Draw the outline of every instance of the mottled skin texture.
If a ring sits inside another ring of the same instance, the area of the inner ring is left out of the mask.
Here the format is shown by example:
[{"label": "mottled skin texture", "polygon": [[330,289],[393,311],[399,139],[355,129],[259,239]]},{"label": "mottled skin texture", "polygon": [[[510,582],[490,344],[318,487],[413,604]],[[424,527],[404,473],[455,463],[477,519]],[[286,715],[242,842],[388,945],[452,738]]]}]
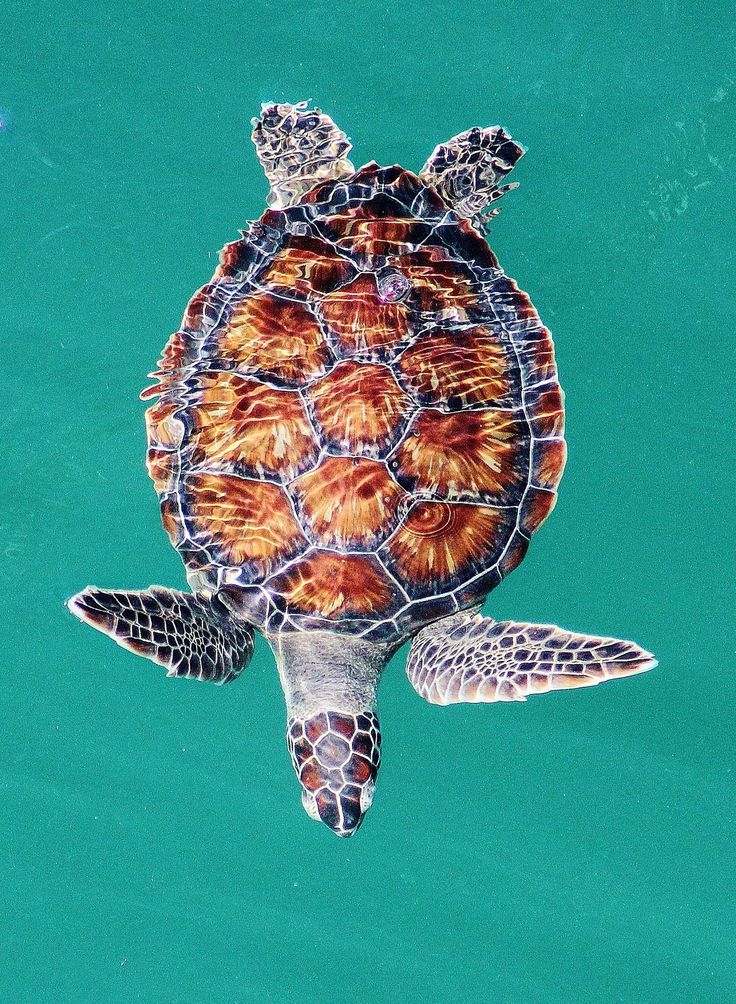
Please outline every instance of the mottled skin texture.
[{"label": "mottled skin texture", "polygon": [[476,229],[483,233],[487,224],[485,217],[494,215],[499,211],[492,205],[516,184],[501,185],[500,183],[513,168],[525,151],[499,126],[485,129],[474,128],[458,135],[447,143],[438,145],[420,173],[421,179],[441,194],[457,213],[472,222]]},{"label": "mottled skin texture", "polygon": [[502,701],[525,701],[528,696],[553,690],[592,686],[604,680],[645,672],[655,664],[652,657],[632,643],[614,639],[575,634],[550,625],[536,625],[512,622],[497,622],[489,618],[463,612],[422,630],[415,638],[407,665],[408,678],[418,694],[431,703],[440,705]]},{"label": "mottled skin texture", "polygon": [[250,660],[254,649],[254,634],[251,626],[243,622],[234,622],[227,607],[216,597],[194,596],[159,587],[143,591],[109,591],[88,587],[69,601],[69,609],[82,619],[113,637],[118,644],[165,667],[169,677],[185,677],[222,684],[235,679]]},{"label": "mottled skin texture", "polygon": [[414,636],[407,672],[416,690],[431,703],[507,700],[558,687],[586,685],[651,667],[651,656],[629,643],[577,635],[542,626],[496,623],[475,613],[488,593],[522,560],[532,535],[552,510],[565,461],[564,412],[551,337],[525,293],[504,274],[481,232],[522,149],[499,127],[470,130],[437,147],[419,174],[371,163],[356,172],[348,159],[349,141],[327,116],[302,104],[268,106],[254,123],[253,140],[271,186],[268,211],[236,241],[225,247],[213,279],[194,295],[142,398],[159,398],[147,411],[148,467],[161,503],[162,523],[184,562],[193,596],[155,587],[137,594],[88,589],[70,601],[72,612],[124,645],[166,666],[170,673],[224,682],[238,674],[252,654],[253,628],[262,632],[274,650],[287,705],[289,747],[307,811],[343,837],[356,831],[372,799],[381,754],[375,697],[381,673],[396,648]]}]

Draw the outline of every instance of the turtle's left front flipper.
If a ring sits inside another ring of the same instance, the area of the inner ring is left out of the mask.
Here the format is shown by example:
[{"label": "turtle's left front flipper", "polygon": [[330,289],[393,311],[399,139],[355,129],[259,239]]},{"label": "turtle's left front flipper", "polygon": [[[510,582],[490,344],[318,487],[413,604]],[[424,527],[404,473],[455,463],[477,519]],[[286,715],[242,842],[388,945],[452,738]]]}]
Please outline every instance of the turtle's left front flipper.
[{"label": "turtle's left front flipper", "polygon": [[412,644],[407,665],[407,672],[414,689],[430,703],[442,705],[467,702],[523,701],[530,695],[558,689],[591,686],[610,679],[641,673],[657,665],[654,657],[631,642],[568,632],[554,626],[495,621],[477,614],[461,613],[431,625],[419,632]]},{"label": "turtle's left front flipper", "polygon": [[271,186],[268,198],[269,207],[280,209],[297,205],[312,188],[324,181],[348,176],[354,173],[354,167],[347,157],[352,146],[345,133],[325,114],[317,108],[310,108],[308,102],[302,101],[294,104],[283,103],[263,105],[260,117],[252,119],[253,130],[252,137],[258,156]]},{"label": "turtle's left front flipper", "polygon": [[165,667],[169,676],[188,677],[222,684],[234,679],[249,662],[254,650],[253,630],[249,625],[235,620],[225,605],[216,598],[210,599],[155,586],[143,591],[111,591],[88,587],[67,601],[68,609],[80,619],[110,636],[120,645]]}]

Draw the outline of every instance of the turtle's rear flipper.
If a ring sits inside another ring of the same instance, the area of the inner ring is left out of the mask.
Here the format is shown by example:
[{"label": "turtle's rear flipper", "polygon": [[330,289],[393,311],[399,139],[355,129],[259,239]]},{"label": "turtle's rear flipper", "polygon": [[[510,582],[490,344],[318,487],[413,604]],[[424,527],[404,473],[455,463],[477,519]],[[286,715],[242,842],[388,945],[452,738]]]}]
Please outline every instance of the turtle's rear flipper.
[{"label": "turtle's rear flipper", "polygon": [[234,679],[250,660],[254,647],[253,629],[248,625],[235,619],[217,598],[209,599],[156,586],[142,591],[109,591],[90,586],[67,601],[68,609],[77,617],[113,638],[118,644],[165,667],[168,675],[208,680],[221,684]]},{"label": "turtle's rear flipper", "polygon": [[499,125],[488,128],[473,128],[454,137],[446,143],[438,145],[423,167],[419,176],[423,182],[434,188],[457,213],[468,220],[482,233],[486,228],[485,214],[491,216],[499,212],[491,206],[516,184],[501,184],[525,151]]},{"label": "turtle's rear flipper", "polygon": [[414,689],[430,703],[442,705],[467,702],[523,701],[530,695],[561,689],[591,686],[607,680],[641,673],[657,665],[654,657],[631,642],[572,633],[553,626],[497,621],[478,615],[461,613],[431,625],[418,633],[412,645],[407,665],[407,672]]}]

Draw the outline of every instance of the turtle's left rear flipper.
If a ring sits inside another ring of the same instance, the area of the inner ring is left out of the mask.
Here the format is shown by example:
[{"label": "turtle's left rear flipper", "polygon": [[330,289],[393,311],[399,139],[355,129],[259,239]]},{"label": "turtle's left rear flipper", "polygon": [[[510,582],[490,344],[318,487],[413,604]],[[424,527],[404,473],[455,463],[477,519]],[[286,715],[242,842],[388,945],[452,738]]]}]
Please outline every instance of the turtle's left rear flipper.
[{"label": "turtle's left rear flipper", "polygon": [[90,586],[67,601],[68,609],[77,617],[113,638],[118,644],[165,667],[168,675],[208,680],[221,684],[234,679],[249,662],[254,648],[253,630],[249,625],[235,620],[221,601],[153,586],[144,591],[109,591]]},{"label": "turtle's left rear flipper", "polygon": [[469,613],[459,613],[429,626],[418,633],[412,644],[407,665],[407,674],[415,690],[430,703],[442,705],[467,702],[524,701],[528,696],[553,690],[591,686],[607,680],[641,673],[657,665],[655,658],[632,642],[569,632],[554,626],[498,621]]}]

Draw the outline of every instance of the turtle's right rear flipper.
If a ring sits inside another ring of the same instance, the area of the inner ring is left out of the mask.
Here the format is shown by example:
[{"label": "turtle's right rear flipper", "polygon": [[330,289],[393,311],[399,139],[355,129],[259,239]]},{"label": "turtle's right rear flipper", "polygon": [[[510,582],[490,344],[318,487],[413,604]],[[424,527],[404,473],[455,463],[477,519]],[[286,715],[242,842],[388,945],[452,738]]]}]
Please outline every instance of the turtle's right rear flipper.
[{"label": "turtle's right rear flipper", "polygon": [[226,607],[218,600],[153,586],[144,591],[112,591],[88,587],[67,601],[67,607],[77,617],[113,638],[118,644],[165,667],[169,676],[187,677],[224,683],[234,679],[249,662],[254,648],[253,630],[250,626],[234,619]]}]

